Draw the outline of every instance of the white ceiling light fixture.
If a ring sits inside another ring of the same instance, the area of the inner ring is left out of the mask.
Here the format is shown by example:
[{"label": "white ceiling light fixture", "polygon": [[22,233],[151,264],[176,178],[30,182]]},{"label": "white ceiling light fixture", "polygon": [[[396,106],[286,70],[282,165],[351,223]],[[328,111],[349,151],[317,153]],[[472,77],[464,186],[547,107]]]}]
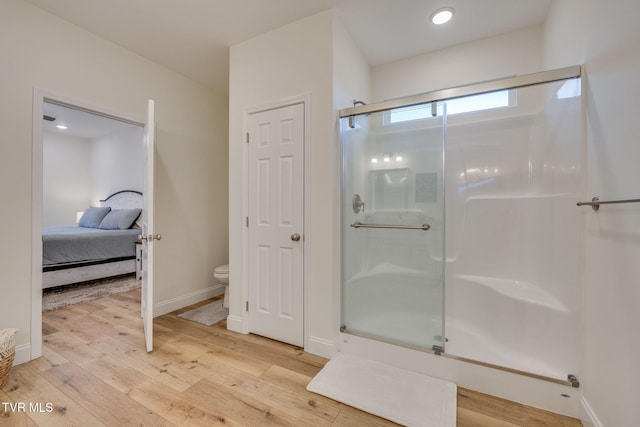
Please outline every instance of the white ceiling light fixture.
[{"label": "white ceiling light fixture", "polygon": [[439,9],[432,13],[431,18],[432,23],[437,25],[441,25],[446,23],[450,21],[454,14],[454,9],[451,7],[444,7]]},{"label": "white ceiling light fixture", "polygon": [[60,124],[56,125],[56,128],[63,130],[68,129],[68,126],[67,126],[63,124]]}]

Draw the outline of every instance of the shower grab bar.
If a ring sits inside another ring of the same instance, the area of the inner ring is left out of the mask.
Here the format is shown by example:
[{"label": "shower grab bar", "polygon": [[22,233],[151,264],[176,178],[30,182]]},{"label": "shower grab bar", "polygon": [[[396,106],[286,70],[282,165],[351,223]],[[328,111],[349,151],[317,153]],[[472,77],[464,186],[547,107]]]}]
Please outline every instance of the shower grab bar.
[{"label": "shower grab bar", "polygon": [[640,198],[629,199],[609,200],[602,201],[598,197],[594,197],[591,202],[578,202],[576,206],[591,206],[594,211],[598,211],[601,204],[612,204],[633,203],[640,203]]},{"label": "shower grab bar", "polygon": [[390,225],[384,224],[371,224],[358,222],[354,222],[350,227],[357,228],[371,228],[394,229],[406,229],[427,231],[432,227],[428,224],[423,224],[419,226]]}]

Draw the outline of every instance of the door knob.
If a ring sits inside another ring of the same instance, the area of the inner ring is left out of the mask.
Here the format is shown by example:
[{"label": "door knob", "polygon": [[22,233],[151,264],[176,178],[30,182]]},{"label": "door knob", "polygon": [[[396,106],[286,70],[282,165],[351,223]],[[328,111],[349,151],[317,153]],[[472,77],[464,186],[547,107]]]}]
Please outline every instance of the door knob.
[{"label": "door knob", "polygon": [[294,241],[299,241],[301,237],[300,234],[296,233],[295,233],[291,235],[291,240]]},{"label": "door knob", "polygon": [[156,235],[150,234],[148,235],[138,235],[138,239],[139,239],[143,241],[147,240],[146,241],[150,242],[154,240],[161,240],[161,235],[159,234],[154,234]]}]

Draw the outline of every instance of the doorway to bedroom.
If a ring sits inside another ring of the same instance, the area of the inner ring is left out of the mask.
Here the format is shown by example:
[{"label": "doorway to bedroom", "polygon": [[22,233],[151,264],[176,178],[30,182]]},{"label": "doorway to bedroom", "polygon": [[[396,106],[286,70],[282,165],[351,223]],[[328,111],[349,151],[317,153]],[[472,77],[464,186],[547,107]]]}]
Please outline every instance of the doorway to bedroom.
[{"label": "doorway to bedroom", "polygon": [[[34,244],[32,358],[41,355],[42,334],[47,332],[47,323],[43,322],[42,312],[117,294],[140,309],[141,265],[141,245],[137,244],[142,218],[145,152],[143,124],[89,107],[80,107],[74,102],[60,101],[40,94],[34,100],[34,180],[33,203]],[[49,229],[56,235],[81,230],[92,236],[71,238],[80,244],[57,241],[48,247]],[[97,239],[102,239],[99,246],[92,246]]]},{"label": "doorway to bedroom", "polygon": [[43,155],[42,225],[43,229],[43,310],[49,310],[140,287],[136,277],[136,243],[139,230],[138,220],[141,212],[143,180],[141,164],[143,160],[143,127],[66,106],[46,101],[43,105],[42,137]]},{"label": "doorway to bedroom", "polygon": [[139,287],[136,277],[136,244],[139,227],[137,223],[142,207],[142,195],[143,127],[67,106],[45,101],[43,105],[42,136],[42,216],[43,238],[43,309],[48,310]]}]

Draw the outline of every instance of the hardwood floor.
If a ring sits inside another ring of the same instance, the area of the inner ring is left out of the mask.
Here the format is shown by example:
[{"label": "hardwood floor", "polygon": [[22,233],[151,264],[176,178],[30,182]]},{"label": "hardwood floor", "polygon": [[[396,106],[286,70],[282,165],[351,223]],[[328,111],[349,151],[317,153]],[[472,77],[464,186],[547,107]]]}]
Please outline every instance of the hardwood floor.
[{"label": "hardwood floor", "polygon": [[[178,318],[179,311],[155,319],[154,352],[145,353],[140,312],[140,291],[133,291],[43,314],[43,357],[12,369],[8,383],[0,391],[0,426],[181,426],[188,425],[211,426],[392,426],[396,424],[307,391],[306,385],[328,360],[306,353],[302,349],[254,335],[243,335],[226,330],[225,322],[209,327]],[[458,426],[582,426],[578,421],[458,387]]]}]

